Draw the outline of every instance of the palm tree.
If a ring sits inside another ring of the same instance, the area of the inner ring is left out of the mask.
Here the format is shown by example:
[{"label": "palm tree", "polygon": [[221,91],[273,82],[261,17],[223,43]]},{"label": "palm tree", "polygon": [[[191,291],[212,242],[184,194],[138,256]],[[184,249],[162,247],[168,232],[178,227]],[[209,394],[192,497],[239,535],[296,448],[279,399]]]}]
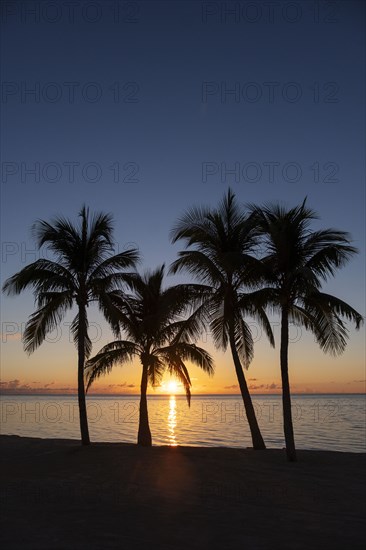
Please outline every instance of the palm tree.
[{"label": "palm tree", "polygon": [[109,214],[97,213],[90,217],[89,209],[84,206],[79,213],[81,224],[74,225],[67,219],[59,217],[51,222],[39,220],[31,227],[39,250],[45,244],[54,255],[54,261],[42,258],[27,266],[6,281],[2,289],[9,295],[19,294],[27,288],[32,287],[38,309],[29,317],[24,334],[24,348],[29,354],[42,344],[47,334],[56,328],[66,313],[76,304],[77,313],[71,325],[71,329],[78,352],[78,399],[82,445],[90,444],[88,427],[84,383],[84,367],[86,358],[90,355],[92,345],[88,333],[88,325],[87,308],[90,302],[96,301],[101,311],[114,330],[118,326],[116,320],[116,309],[113,302],[113,296],[123,285],[125,274],[120,271],[135,266],[138,259],[138,249],[130,249],[115,255],[110,255],[113,250],[112,228],[112,219]]},{"label": "palm tree", "polygon": [[282,383],[284,430],[288,461],[296,461],[296,454],[291,409],[290,388],[288,366],[289,321],[300,324],[313,332],[319,345],[324,351],[337,355],[343,352],[347,343],[348,331],[342,318],[354,322],[358,330],[363,320],[362,316],[348,304],[334,296],[321,292],[322,283],[335,274],[336,269],[342,267],[357,251],[350,243],[350,238],[347,233],[333,229],[327,229],[315,231],[310,229],[311,221],[318,218],[317,214],[305,206],[306,200],[300,205],[288,210],[279,205],[266,205],[262,208],[251,206],[252,217],[262,238],[265,254],[262,261],[267,271],[269,286],[261,291],[262,302],[281,312],[281,337],[280,360]]},{"label": "palm tree", "polygon": [[226,351],[229,344],[252,438],[254,449],[266,449],[259,427],[244,373],[243,366],[247,369],[253,357],[253,340],[250,328],[243,316],[247,314],[255,317],[263,327],[272,345],[274,344],[272,331],[264,309],[256,305],[256,292],[244,293],[245,287],[254,287],[259,282],[262,267],[259,261],[250,254],[255,248],[257,241],[255,229],[246,215],[241,212],[233,192],[229,189],[223,200],[217,209],[195,208],[187,212],[172,231],[172,242],[182,240],[193,249],[180,252],[179,257],[171,266],[171,272],[175,273],[184,270],[191,274],[210,287],[212,291],[208,307],[210,311],[210,329],[216,346]]},{"label": "palm tree", "polygon": [[177,285],[163,289],[164,265],[153,272],[147,272],[144,276],[138,275],[130,278],[130,284],[134,294],[128,298],[122,297],[118,304],[120,309],[120,326],[128,339],[115,341],[104,346],[98,354],[87,362],[87,390],[96,378],[111,371],[114,364],[123,364],[130,361],[135,357],[139,357],[142,368],[138,438],[138,445],[151,446],[152,442],[148,416],[147,399],[148,381],[154,386],[159,384],[163,374],[167,370],[184,385],[189,405],[191,381],[185,362],[187,360],[197,365],[210,375],[213,375],[213,363],[210,354],[189,341],[199,333],[200,324],[195,311],[186,319],[181,318],[190,306],[195,304],[204,290],[197,285]]}]

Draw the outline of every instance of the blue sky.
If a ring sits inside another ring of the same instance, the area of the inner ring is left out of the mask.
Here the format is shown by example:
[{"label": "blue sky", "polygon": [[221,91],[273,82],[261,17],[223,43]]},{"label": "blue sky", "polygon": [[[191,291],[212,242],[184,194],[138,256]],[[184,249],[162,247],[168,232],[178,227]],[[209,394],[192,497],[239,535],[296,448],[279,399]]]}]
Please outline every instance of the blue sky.
[{"label": "blue sky", "polygon": [[[292,205],[308,197],[308,204],[321,214],[319,225],[349,230],[361,254],[326,287],[365,314],[365,139],[364,130],[365,112],[364,3],[360,1],[274,3],[270,11],[266,2],[87,2],[75,1],[73,14],[62,2],[4,2],[2,8],[2,201],[2,280],[36,259],[29,230],[33,220],[63,214],[74,219],[82,203],[115,214],[115,237],[120,250],[132,242],[139,246],[146,268],[173,261],[180,246],[169,243],[169,230],[185,209],[195,204],[216,204],[230,185],[242,203],[277,201]],[[29,360],[34,368],[43,368],[42,381],[48,377],[44,363],[50,350],[37,351],[34,358],[27,359],[18,340],[3,344],[3,379],[29,379]],[[2,298],[2,322],[21,324],[32,311],[33,298],[28,294],[16,299]],[[350,379],[364,379],[364,332],[352,337],[358,367]],[[340,373],[348,361],[345,355],[338,363]]]}]

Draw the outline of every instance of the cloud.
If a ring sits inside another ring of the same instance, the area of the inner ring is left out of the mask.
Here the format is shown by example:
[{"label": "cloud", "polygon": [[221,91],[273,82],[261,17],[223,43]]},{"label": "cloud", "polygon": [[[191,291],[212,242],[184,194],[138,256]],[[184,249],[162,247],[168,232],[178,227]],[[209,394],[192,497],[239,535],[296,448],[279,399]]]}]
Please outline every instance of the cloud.
[{"label": "cloud", "polygon": [[[274,383],[268,384],[257,384],[259,385],[254,384],[250,384],[249,387],[250,390],[274,390],[281,389],[281,386],[273,382]],[[229,386],[225,386],[224,389],[229,390],[235,390],[239,389],[239,385],[238,384],[234,384]],[[252,380],[256,381],[257,379],[253,378],[255,379],[250,379],[248,380]]]},{"label": "cloud", "polygon": [[133,384],[127,384],[127,382],[122,382],[124,383],[116,384],[110,384],[106,387],[113,389],[111,388],[120,388],[118,387],[127,388],[132,388],[137,387]]},{"label": "cloud", "polygon": [[252,381],[257,381],[257,379],[255,378],[250,378],[247,380]]},{"label": "cloud", "polygon": [[354,380],[351,382],[356,383],[365,383],[366,382],[365,378],[364,380]]},{"label": "cloud", "polygon": [[51,382],[40,386],[33,385],[39,382],[32,382],[31,386],[29,383],[23,383],[18,379],[13,380],[0,382],[0,392],[3,394],[35,394],[50,393],[50,388],[55,394],[64,392],[71,393],[75,393],[77,392],[76,388],[70,387],[49,387],[54,386],[55,382]]},{"label": "cloud", "polygon": [[281,386],[277,384],[273,383],[269,384],[265,384],[255,385],[253,384],[249,385],[249,389],[252,390],[268,390],[281,389]]},{"label": "cloud", "polygon": [[20,380],[18,379],[8,381],[0,382],[0,387],[1,393],[18,393],[27,392],[32,390],[32,387],[28,384],[21,384]]},{"label": "cloud", "polygon": [[[30,383],[25,383],[18,379],[3,381],[0,382],[0,393],[3,394],[13,395],[18,394],[51,394],[55,395],[60,394],[77,394],[77,387],[71,386],[64,386],[60,387],[55,385],[55,380],[41,385],[39,381],[34,381]],[[124,387],[127,392],[137,387],[135,384],[124,382],[120,384],[111,384],[107,386],[91,388],[90,394],[101,393],[112,393],[114,388],[115,392]]]},{"label": "cloud", "polygon": [[2,389],[9,390],[13,390],[17,389],[20,385],[20,381],[19,379],[15,379],[10,381],[4,382],[0,382],[0,385]]}]

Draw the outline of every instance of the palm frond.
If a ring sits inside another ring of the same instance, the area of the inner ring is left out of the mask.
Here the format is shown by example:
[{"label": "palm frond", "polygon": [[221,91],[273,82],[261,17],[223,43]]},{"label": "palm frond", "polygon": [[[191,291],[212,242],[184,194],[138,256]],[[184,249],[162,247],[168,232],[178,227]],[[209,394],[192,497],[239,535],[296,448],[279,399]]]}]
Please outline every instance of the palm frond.
[{"label": "palm frond", "polygon": [[273,331],[265,310],[266,307],[277,306],[278,302],[277,294],[275,289],[261,289],[252,293],[241,293],[238,297],[238,306],[242,315],[244,314],[252,316],[259,324],[264,331],[272,347],[276,346],[275,345]]},{"label": "palm frond", "polygon": [[136,343],[124,340],[119,340],[108,344],[101,349],[97,355],[87,361],[85,368],[85,372],[87,383],[87,390],[89,389],[93,382],[101,376],[109,373],[115,364],[123,364],[132,360],[134,356],[140,354],[140,349]]},{"label": "palm frond", "polygon": [[164,363],[159,356],[154,354],[150,354],[148,360],[148,377],[151,384],[154,388],[160,385],[165,369]]},{"label": "palm frond", "polygon": [[346,235],[340,232],[328,231],[319,232],[311,235],[305,244],[305,254],[310,255],[309,259],[306,262],[306,267],[323,280],[327,280],[330,276],[334,276],[336,270],[344,266],[357,251],[357,249],[349,244],[343,244],[348,242]]},{"label": "palm frond", "polygon": [[188,370],[185,365],[181,358],[179,356],[169,363],[168,368],[169,373],[175,377],[178,381],[182,383],[185,391],[188,405],[190,408],[191,398],[191,385],[192,387],[190,376]]},{"label": "palm frond", "polygon": [[358,327],[362,321],[362,317],[349,306],[340,300],[332,296],[319,292],[315,292],[311,295],[307,296],[304,302],[303,308],[306,312],[310,321],[309,325],[315,336],[318,343],[324,352],[334,355],[340,355],[344,350],[346,346],[348,337],[348,330],[341,317],[345,316],[349,319],[358,323]]},{"label": "palm frond", "polygon": [[71,259],[75,258],[75,250],[80,250],[82,245],[82,240],[77,228],[70,221],[63,217],[58,217],[49,222],[42,220],[37,220],[33,225],[31,229],[34,238],[39,249],[44,245],[55,254],[57,261],[58,261],[69,268],[72,264]]},{"label": "palm frond", "polygon": [[241,361],[246,369],[248,368],[253,358],[254,354],[254,344],[252,334],[249,325],[245,322],[241,316],[237,316],[235,320],[234,327],[234,335],[236,348]]},{"label": "palm frond", "polygon": [[10,295],[17,295],[29,287],[33,288],[35,292],[59,291],[76,289],[75,281],[71,273],[60,264],[44,259],[40,259],[35,262],[22,269],[22,270],[6,280],[3,286],[3,291]]},{"label": "palm frond", "polygon": [[162,358],[167,367],[170,374],[175,376],[184,386],[186,393],[188,404],[190,404],[191,393],[190,392],[191,382],[188,370],[185,364],[185,361],[189,361],[196,365],[210,376],[212,376],[214,372],[214,366],[212,357],[206,350],[193,344],[185,342],[176,342],[159,349],[157,349],[155,353]]},{"label": "palm frond", "polygon": [[120,308],[116,299],[116,292],[104,292],[101,288],[97,295],[97,300],[99,308],[110,327],[115,337],[118,338],[121,332],[121,322],[126,318]]},{"label": "palm frond", "polygon": [[88,278],[90,282],[96,279],[102,279],[114,275],[116,270],[122,270],[135,267],[140,258],[138,249],[130,249],[108,258],[103,261],[96,266],[94,270],[90,273]]},{"label": "palm frond", "polygon": [[169,271],[172,275],[180,272],[185,271],[211,286],[213,286],[223,281],[223,276],[220,270],[210,258],[203,252],[196,250],[189,251],[181,251],[179,254],[179,258],[172,263]]},{"label": "palm frond", "polygon": [[340,299],[332,295],[322,292],[316,295],[317,300],[328,305],[337,316],[343,317],[347,320],[354,323],[357,330],[363,325],[364,321],[364,317],[348,304]]},{"label": "palm frond", "polygon": [[173,243],[183,239],[187,242],[187,247],[197,242],[196,240],[210,232],[210,225],[208,221],[208,216],[210,212],[210,209],[206,207],[199,207],[195,206],[190,209],[181,217],[173,228],[170,233],[171,239]]},{"label": "palm frond", "polygon": [[24,348],[27,353],[30,354],[43,343],[47,334],[53,331],[62,320],[67,310],[72,307],[72,300],[68,291],[64,292],[43,294],[40,298],[40,304],[44,304],[38,310],[31,315],[27,323],[23,337]]}]

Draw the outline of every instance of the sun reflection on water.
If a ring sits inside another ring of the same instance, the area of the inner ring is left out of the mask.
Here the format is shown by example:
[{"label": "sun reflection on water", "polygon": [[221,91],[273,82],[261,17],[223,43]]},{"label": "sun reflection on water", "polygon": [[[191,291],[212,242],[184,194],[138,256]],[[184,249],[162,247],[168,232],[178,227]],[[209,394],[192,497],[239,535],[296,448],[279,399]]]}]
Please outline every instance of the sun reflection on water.
[{"label": "sun reflection on water", "polygon": [[169,404],[168,426],[169,434],[169,445],[172,446],[177,446],[177,444],[175,430],[177,424],[177,420],[176,401],[175,395],[171,395],[170,397]]}]

